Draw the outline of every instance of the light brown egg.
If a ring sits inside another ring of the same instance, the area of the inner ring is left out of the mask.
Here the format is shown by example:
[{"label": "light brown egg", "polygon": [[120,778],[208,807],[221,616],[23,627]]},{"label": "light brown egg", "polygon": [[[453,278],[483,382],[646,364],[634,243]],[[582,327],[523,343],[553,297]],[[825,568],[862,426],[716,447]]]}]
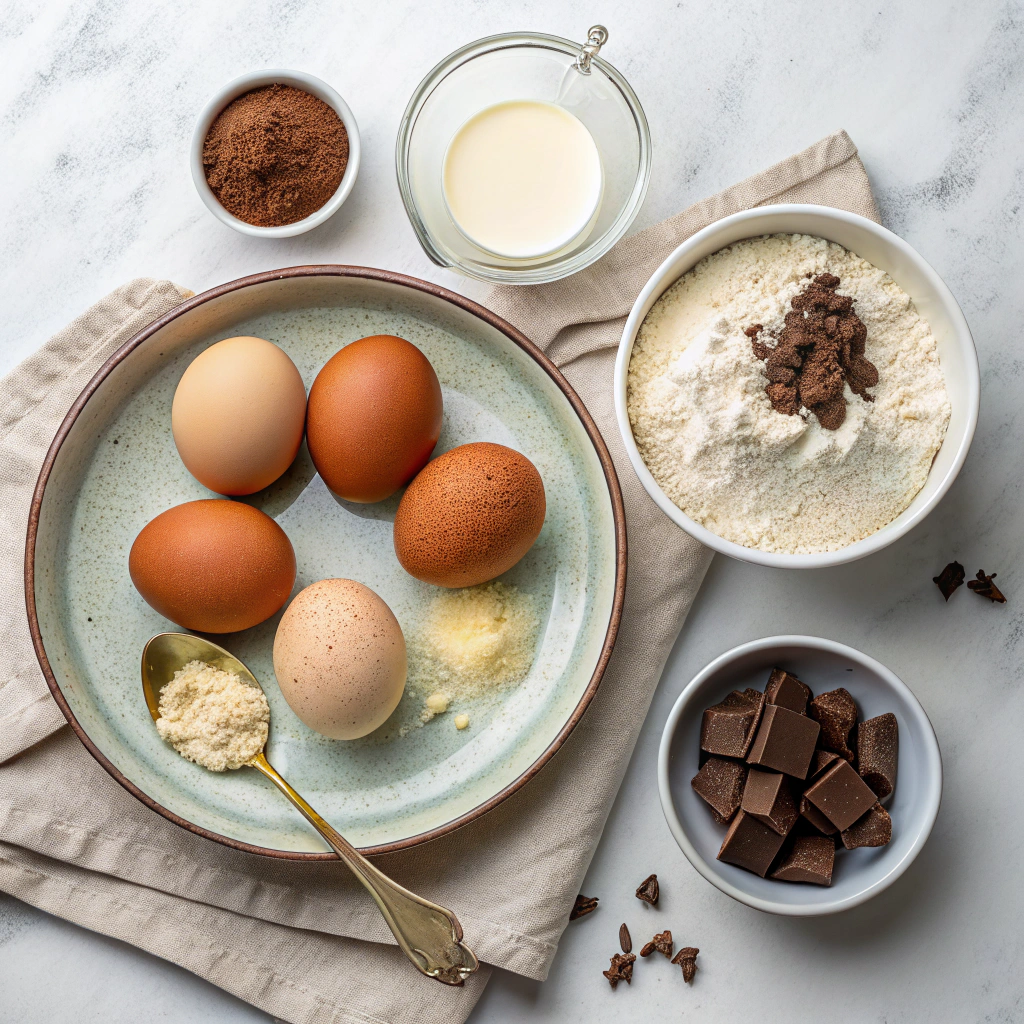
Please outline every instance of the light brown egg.
[{"label": "light brown egg", "polygon": [[225,495],[248,495],[266,487],[283,474],[295,458],[302,440],[306,406],[305,389],[299,372],[287,354],[270,342],[256,337],[235,337],[212,345],[191,362],[179,382],[172,405],[172,432],[180,457],[191,474],[209,489]]},{"label": "light brown egg", "polygon": [[412,576],[429,583],[448,588],[473,586],[487,581],[510,569],[525,555],[540,534],[547,509],[542,478],[530,460],[516,451],[497,444],[482,442],[455,447],[429,463],[415,478],[402,497],[394,523],[394,546],[399,561]]},{"label": "light brown egg", "polygon": [[273,655],[275,673],[282,693],[294,712],[307,726],[333,739],[350,740],[364,736],[381,726],[396,708],[403,693],[407,671],[406,647],[401,627],[385,601],[363,584],[345,579],[326,579],[308,586],[297,595],[283,615],[276,634]]},{"label": "light brown egg", "polygon": [[294,584],[296,569],[294,551],[286,534],[272,518],[246,504],[224,499],[205,499],[178,505],[157,516],[138,535],[129,553],[129,573],[142,598],[161,614],[186,629],[212,633],[227,633],[249,628],[269,618],[283,606]]},{"label": "light brown egg", "polygon": [[329,489],[346,500],[363,503],[384,500],[405,484],[426,464],[439,438],[442,420],[442,396],[438,379],[429,361],[417,347],[403,339],[388,334],[359,339],[339,351],[321,369],[310,390],[307,415],[307,443],[312,460]]}]

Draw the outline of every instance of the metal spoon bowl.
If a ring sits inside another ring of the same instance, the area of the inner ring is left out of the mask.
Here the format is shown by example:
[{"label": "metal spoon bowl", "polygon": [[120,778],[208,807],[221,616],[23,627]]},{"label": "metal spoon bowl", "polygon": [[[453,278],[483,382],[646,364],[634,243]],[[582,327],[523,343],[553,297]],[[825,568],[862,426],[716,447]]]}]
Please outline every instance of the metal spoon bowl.
[{"label": "metal spoon bowl", "polygon": [[[321,835],[372,896],[402,950],[420,972],[445,984],[458,985],[479,968],[478,959],[463,941],[463,929],[454,913],[413,894],[390,879],[364,857],[299,795],[271,765],[262,749],[247,765],[262,773],[282,792]],[[141,673],[144,696],[154,721],[160,719],[159,700],[161,689],[190,661],[197,660],[236,675],[262,690],[258,681],[245,665],[228,651],[202,638],[182,633],[161,633],[150,639],[143,651]]]}]

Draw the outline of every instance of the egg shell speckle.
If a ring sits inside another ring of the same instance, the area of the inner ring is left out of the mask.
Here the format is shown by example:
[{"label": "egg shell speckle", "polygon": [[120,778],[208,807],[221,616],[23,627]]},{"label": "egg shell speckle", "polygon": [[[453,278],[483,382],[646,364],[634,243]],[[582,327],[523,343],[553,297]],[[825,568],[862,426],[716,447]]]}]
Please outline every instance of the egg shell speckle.
[{"label": "egg shell speckle", "polygon": [[223,340],[206,349],[190,363],[177,385],[172,406],[172,430],[178,453],[191,474],[209,489],[224,495],[249,495],[265,488],[282,475],[296,457],[302,440],[306,410],[306,392],[300,373],[288,355],[275,344],[257,337],[241,336]]},{"label": "egg shell speckle", "polygon": [[137,536],[129,553],[129,573],[138,592],[158,612],[186,629],[212,633],[227,633],[247,629],[267,619],[282,607],[293,587],[296,574],[296,560],[290,540],[278,524],[266,514],[244,503],[223,499],[206,499],[179,504],[155,517]]},{"label": "egg shell speckle", "polygon": [[281,692],[297,716],[309,727],[333,739],[350,740],[365,736],[383,724],[396,708],[402,696],[407,674],[406,646],[401,627],[388,605],[373,591],[356,581],[326,578],[300,591],[283,615],[274,641],[273,662]]},{"label": "egg shell speckle", "polygon": [[359,339],[340,350],[321,368],[310,390],[307,415],[307,443],[314,465],[331,490],[344,499],[362,503],[378,502],[388,497],[408,482],[427,462],[441,434],[443,403],[439,381],[429,361],[416,346],[394,335],[376,335]]},{"label": "egg shell speckle", "polygon": [[528,458],[508,447],[487,442],[477,442],[453,448],[428,464],[407,489],[398,508],[394,524],[395,553],[403,567],[414,577],[434,585],[451,588],[472,586],[491,580],[511,568],[524,556],[539,536],[546,513],[545,489],[539,472]]}]

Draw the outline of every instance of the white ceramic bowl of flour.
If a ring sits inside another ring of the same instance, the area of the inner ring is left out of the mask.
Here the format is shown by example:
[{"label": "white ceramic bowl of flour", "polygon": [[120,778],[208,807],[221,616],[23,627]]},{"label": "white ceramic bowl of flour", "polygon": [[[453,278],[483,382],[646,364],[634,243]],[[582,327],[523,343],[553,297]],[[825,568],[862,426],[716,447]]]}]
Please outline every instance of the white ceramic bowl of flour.
[{"label": "white ceramic bowl of flour", "polygon": [[[930,265],[907,242],[867,218],[827,207],[799,204],[765,206],[730,216],[706,227],[679,246],[655,272],[634,303],[623,332],[616,363],[614,381],[615,410],[626,451],[644,487],[669,518],[701,543],[731,557],[759,564],[789,568],[818,568],[852,561],[878,551],[908,532],[938,504],[961,470],[974,435],[980,400],[978,357],[967,322],[954,297]],[[877,531],[838,550],[801,554],[762,550],[722,538],[688,516],[666,494],[642,459],[634,438],[627,406],[627,375],[637,335],[648,313],[665,291],[704,258],[740,240],[778,234],[815,236],[837,243],[886,273],[912,300],[934,335],[951,415],[944,438],[921,489],[902,512]]]}]

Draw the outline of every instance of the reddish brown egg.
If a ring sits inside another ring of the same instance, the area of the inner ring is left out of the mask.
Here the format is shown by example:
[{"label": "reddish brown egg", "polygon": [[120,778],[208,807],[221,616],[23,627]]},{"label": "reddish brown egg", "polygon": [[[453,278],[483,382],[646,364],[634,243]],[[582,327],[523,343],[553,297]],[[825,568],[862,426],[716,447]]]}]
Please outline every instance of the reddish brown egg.
[{"label": "reddish brown egg", "polygon": [[405,484],[427,463],[440,435],[442,419],[442,396],[438,379],[429,361],[416,346],[396,336],[376,335],[353,342],[334,355],[319,372],[310,390],[307,406],[307,445],[315,467],[329,488],[343,499],[364,503],[384,500]]},{"label": "reddish brown egg", "polygon": [[293,548],[283,529],[266,514],[246,504],[224,499],[190,501],[172,508],[157,516],[138,535],[129,554],[130,577],[142,597],[158,612],[186,629],[212,633],[227,633],[249,628],[272,616],[286,601],[295,582],[296,564]]},{"label": "reddish brown egg", "polygon": [[511,568],[526,554],[540,533],[547,510],[542,478],[530,460],[516,451],[497,444],[481,442],[456,447],[429,463],[416,477],[403,495],[394,523],[394,543],[398,560],[411,575],[430,584],[451,588],[472,586],[490,580]]}]

